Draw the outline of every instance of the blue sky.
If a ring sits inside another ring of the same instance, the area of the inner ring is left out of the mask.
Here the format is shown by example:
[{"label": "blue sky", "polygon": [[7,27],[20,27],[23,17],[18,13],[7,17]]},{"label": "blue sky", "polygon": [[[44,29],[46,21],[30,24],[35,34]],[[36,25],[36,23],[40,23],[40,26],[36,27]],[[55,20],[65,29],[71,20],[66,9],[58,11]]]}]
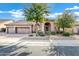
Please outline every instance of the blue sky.
[{"label": "blue sky", "polygon": [[[9,19],[20,20],[24,18],[23,13],[23,8],[28,7],[31,5],[28,3],[29,4],[25,3],[27,4],[17,3],[1,3],[0,6],[0,19]],[[72,3],[50,3],[48,4],[50,8],[50,12],[49,16],[45,16],[48,18],[52,18],[52,19],[57,17],[55,16],[57,16],[63,13],[65,9],[66,10],[72,10],[78,17],[79,15],[79,4],[75,3],[76,4]]]},{"label": "blue sky", "polygon": [[[62,12],[67,8],[73,8],[74,6],[78,6],[79,8],[79,4],[75,3],[51,3],[53,4],[49,4],[51,11],[51,12],[56,13]],[[78,11],[78,9],[76,10],[72,10],[74,11]]]}]

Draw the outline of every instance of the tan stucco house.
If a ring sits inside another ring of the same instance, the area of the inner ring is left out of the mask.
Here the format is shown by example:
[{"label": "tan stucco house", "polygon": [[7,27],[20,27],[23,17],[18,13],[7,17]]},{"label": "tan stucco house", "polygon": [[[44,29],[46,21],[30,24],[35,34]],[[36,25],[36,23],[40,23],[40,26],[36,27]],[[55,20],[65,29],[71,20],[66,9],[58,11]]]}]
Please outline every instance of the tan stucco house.
[{"label": "tan stucco house", "polygon": [[[5,24],[6,26],[6,32],[9,33],[16,34],[14,33],[23,34],[31,33],[36,31],[36,23],[35,22],[23,21],[16,21],[18,22],[8,23],[10,24]],[[49,22],[39,23],[40,25],[40,29],[38,30],[41,30],[43,32],[48,31],[50,29],[52,31],[56,31],[55,27],[54,22],[50,22],[52,21]]]},{"label": "tan stucco house", "polygon": [[[16,21],[18,22],[14,22],[6,24],[5,23],[6,28],[6,32],[12,34],[25,34],[32,33],[36,31],[36,23],[35,22],[23,21]],[[49,30],[55,32],[57,31],[56,27],[54,23],[54,21],[47,21],[43,23],[38,23],[40,28],[39,31],[40,29],[43,33],[44,32]],[[74,33],[79,33],[79,22],[75,22],[75,24],[73,28],[69,29],[66,29],[69,31],[70,30]]]}]

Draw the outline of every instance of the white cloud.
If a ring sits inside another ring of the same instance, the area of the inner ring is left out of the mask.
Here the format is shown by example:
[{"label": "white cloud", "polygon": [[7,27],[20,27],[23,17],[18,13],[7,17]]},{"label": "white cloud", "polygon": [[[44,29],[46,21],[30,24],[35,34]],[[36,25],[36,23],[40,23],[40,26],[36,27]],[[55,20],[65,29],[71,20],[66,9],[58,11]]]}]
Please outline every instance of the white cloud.
[{"label": "white cloud", "polygon": [[0,13],[3,13],[3,11],[0,11]]},{"label": "white cloud", "polygon": [[[52,14],[49,14],[49,16],[45,16],[46,18],[51,19],[55,19],[58,15],[62,15],[62,13],[56,13]],[[74,16],[77,16],[76,20],[78,20],[79,22],[79,12],[72,12],[76,15]]]},{"label": "white cloud", "polygon": [[10,17],[12,17],[12,19],[23,19],[24,18],[23,13],[24,12],[20,9],[16,10],[4,11],[2,11],[1,9],[0,14],[10,14]]},{"label": "white cloud", "polygon": [[23,13],[21,9],[17,10],[12,10],[8,12],[10,13],[12,17],[19,18],[23,18],[23,16],[24,18]]},{"label": "white cloud", "polygon": [[8,13],[10,12],[6,11],[0,10],[0,13]]},{"label": "white cloud", "polygon": [[73,12],[76,17],[76,21],[77,19],[79,22],[79,12]]},{"label": "white cloud", "polygon": [[57,16],[63,14],[61,13],[55,13],[53,14]]},{"label": "white cloud", "polygon": [[50,14],[47,16],[44,17],[49,18],[53,19],[57,17],[57,16],[63,14],[61,13],[53,13],[55,14]]},{"label": "white cloud", "polygon": [[75,15],[79,16],[79,12],[74,12]]},{"label": "white cloud", "polygon": [[67,8],[64,10],[75,10],[79,9],[79,6],[74,6],[71,8]]}]

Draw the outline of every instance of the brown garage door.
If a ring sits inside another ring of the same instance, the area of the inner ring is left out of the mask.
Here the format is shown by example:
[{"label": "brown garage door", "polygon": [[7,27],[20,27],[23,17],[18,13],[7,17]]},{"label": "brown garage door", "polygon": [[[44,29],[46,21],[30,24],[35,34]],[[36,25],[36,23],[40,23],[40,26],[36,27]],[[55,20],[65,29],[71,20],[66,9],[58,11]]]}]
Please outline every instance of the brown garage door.
[{"label": "brown garage door", "polygon": [[17,27],[16,31],[18,32],[16,33],[22,34],[26,34],[31,33],[31,31],[30,27]]}]

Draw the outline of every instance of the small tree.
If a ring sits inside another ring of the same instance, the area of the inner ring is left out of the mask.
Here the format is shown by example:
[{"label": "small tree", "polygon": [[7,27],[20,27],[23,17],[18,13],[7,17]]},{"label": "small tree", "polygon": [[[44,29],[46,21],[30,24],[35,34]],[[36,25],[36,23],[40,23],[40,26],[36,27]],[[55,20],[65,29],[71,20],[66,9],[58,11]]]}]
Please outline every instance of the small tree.
[{"label": "small tree", "polygon": [[58,23],[56,23],[58,28],[60,28],[58,29],[62,28],[64,33],[65,29],[65,28],[69,28],[73,27],[75,19],[75,17],[71,11],[65,11],[61,16],[60,15],[56,21]]},{"label": "small tree", "polygon": [[55,22],[56,28],[57,28],[57,32],[60,32],[61,25],[60,27],[60,21],[61,19],[59,15]]}]

